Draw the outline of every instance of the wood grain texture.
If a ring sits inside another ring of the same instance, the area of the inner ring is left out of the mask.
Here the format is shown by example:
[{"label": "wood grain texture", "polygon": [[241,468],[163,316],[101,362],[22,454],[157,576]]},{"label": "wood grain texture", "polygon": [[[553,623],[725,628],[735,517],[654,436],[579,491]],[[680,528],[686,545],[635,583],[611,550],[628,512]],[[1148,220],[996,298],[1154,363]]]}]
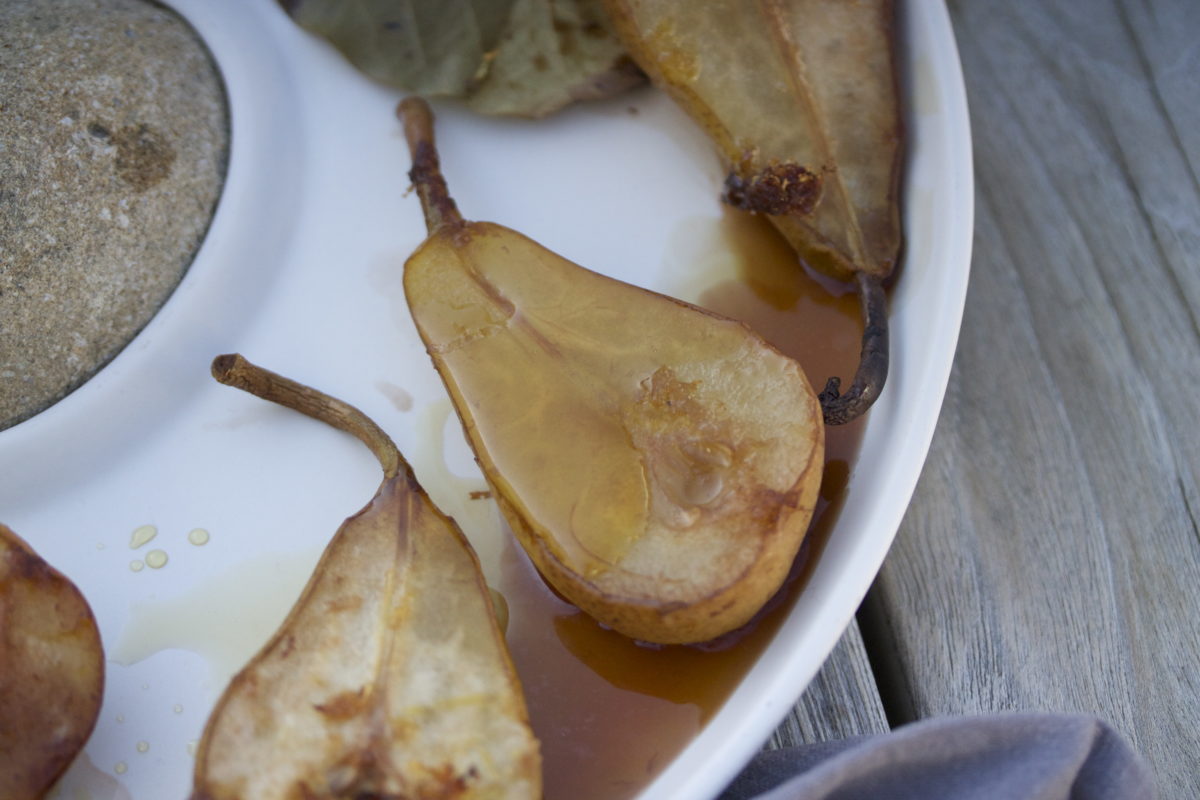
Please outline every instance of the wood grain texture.
[{"label": "wood grain texture", "polygon": [[765,750],[878,733],[886,733],[889,728],[857,623],[853,621],[840,641],[797,704],[769,740]]},{"label": "wood grain texture", "polygon": [[1152,764],[1163,799],[1200,797],[1200,525],[1200,392],[1200,4],[1190,0],[1034,0],[1018,3],[964,2],[950,4],[971,106],[977,188],[976,233],[971,285],[955,367],[933,447],[909,512],[861,618],[893,723],[940,714],[1021,710],[1080,711],[1100,715],[1125,734]]}]

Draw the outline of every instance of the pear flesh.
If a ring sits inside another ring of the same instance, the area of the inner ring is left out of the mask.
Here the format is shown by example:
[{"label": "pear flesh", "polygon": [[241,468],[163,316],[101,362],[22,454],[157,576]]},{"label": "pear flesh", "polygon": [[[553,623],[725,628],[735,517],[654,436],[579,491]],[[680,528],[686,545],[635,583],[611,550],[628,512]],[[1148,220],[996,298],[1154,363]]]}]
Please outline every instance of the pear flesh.
[{"label": "pear flesh", "polygon": [[462,221],[445,191],[421,189],[438,168],[429,164],[431,136],[410,123],[424,112],[412,97],[400,106],[417,160],[413,174],[433,232],[405,264],[404,285],[412,317],[457,410],[469,440],[502,512],[539,571],[563,596],[605,625],[634,638],[655,643],[703,642],[741,626],[775,593],[787,575],[810,521],[823,466],[823,428],[816,396],[798,364],[780,353],[745,326],[676,300],[594,273],[499,225]]},{"label": "pear flesh", "polygon": [[10,800],[33,800],[43,797],[83,748],[95,725],[101,707],[105,670],[101,638],[91,608],[73,582],[49,565],[9,527],[0,523],[0,797]]},{"label": "pear flesh", "polygon": [[290,800],[294,798],[396,798],[439,797],[537,800],[541,797],[540,756],[529,723],[520,685],[493,611],[493,603],[473,550],[455,523],[435,507],[396,452],[373,501],[343,524],[327,548],[301,596],[273,638],[232,681],[212,713],[197,752],[193,800]]},{"label": "pear flesh", "polygon": [[752,3],[735,0],[689,3],[678,0],[603,0],[620,36],[635,61],[697,121],[713,140],[730,171],[727,198],[745,209],[766,214],[811,266],[847,282],[859,272],[885,278],[895,267],[901,240],[898,193],[902,154],[900,117],[894,51],[894,12],[892,0],[764,0]]}]

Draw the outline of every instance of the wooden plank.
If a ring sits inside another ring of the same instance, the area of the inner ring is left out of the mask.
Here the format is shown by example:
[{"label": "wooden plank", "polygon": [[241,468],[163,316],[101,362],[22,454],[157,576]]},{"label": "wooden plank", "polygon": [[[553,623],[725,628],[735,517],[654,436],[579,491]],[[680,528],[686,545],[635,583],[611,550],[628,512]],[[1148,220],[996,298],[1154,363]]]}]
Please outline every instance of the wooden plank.
[{"label": "wooden plank", "polygon": [[1200,129],[1197,125],[1200,5],[1186,0],[1143,2],[952,3],[971,104],[977,179],[977,226],[972,281],[955,370],[934,446],[909,513],[862,617],[868,648],[889,666],[879,680],[893,721],[951,713],[1015,710],[1079,711],[1101,715],[1123,731],[1154,767],[1163,798],[1200,796],[1200,686],[1200,535],[1197,478],[1200,473],[1200,370]]},{"label": "wooden plank", "polygon": [[775,749],[802,744],[848,738],[854,736],[888,732],[889,727],[857,623],[852,623],[797,704],[769,740],[765,749]]}]

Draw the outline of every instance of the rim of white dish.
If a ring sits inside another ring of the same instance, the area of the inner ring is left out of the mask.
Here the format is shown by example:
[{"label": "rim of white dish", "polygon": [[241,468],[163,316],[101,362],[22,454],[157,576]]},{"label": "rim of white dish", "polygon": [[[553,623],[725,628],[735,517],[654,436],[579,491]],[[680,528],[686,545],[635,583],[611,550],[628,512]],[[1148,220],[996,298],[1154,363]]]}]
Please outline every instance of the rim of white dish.
[{"label": "rim of white dish", "polygon": [[[905,172],[906,251],[890,305],[893,352],[889,384],[872,410],[860,451],[870,457],[859,459],[840,516],[812,574],[774,639],[728,700],[692,743],[644,791],[640,798],[665,797],[700,800],[716,796],[751,759],[791,709],[840,639],[881,567],[912,496],[932,438],[950,374],[965,302],[974,226],[974,181],[966,92],[950,17],[943,2],[905,3],[901,8],[901,55],[910,147]],[[918,328],[932,348],[914,354],[896,345]],[[914,227],[918,204],[928,204],[927,223],[935,221],[938,229]],[[939,301],[933,308],[912,308],[908,298],[926,293]],[[854,486],[874,485],[876,496],[863,498]],[[812,659],[812,652],[824,653],[822,660]]]}]

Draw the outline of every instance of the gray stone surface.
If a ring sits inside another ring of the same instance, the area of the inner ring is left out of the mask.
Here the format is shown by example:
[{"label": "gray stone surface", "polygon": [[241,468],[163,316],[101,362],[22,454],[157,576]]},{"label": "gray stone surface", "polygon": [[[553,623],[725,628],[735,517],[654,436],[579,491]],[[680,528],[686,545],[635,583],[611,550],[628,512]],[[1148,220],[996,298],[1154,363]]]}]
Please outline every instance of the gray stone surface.
[{"label": "gray stone surface", "polygon": [[175,13],[145,0],[1,0],[0,5],[0,430],[38,413],[78,387],[118,353],[155,314],[182,278],[209,225],[225,174],[229,141],[227,107],[220,76],[196,33]]}]

